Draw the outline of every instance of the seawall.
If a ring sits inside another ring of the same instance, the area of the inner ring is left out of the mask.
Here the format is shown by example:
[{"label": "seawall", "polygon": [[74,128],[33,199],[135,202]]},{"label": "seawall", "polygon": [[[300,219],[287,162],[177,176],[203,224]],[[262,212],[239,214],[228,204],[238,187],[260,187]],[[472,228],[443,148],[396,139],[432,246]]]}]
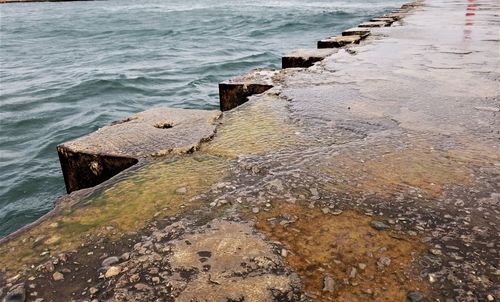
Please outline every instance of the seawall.
[{"label": "seawall", "polygon": [[[189,301],[205,299],[211,301],[435,301],[493,301],[498,298],[497,237],[499,192],[498,79],[494,14],[499,5],[493,1],[441,1],[413,3],[385,16],[378,16],[337,36],[320,39],[318,49],[300,50],[284,55],[282,70],[257,70],[220,84],[221,111],[193,113],[158,109],[136,115],[75,141],[62,144],[59,150],[67,178],[78,182],[56,210],[33,225],[3,240],[0,247],[0,295],[7,301],[44,299],[51,301]],[[130,160],[127,165],[116,164],[117,158]]]}]

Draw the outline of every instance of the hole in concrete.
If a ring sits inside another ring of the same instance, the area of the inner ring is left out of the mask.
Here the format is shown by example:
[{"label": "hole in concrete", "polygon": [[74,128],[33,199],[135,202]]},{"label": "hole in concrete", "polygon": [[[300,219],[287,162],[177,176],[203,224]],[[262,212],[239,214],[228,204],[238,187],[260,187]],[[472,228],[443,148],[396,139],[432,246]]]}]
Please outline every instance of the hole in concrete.
[{"label": "hole in concrete", "polygon": [[168,129],[173,128],[173,123],[167,122],[163,122],[165,123],[159,123],[154,125],[155,128],[162,129]]}]

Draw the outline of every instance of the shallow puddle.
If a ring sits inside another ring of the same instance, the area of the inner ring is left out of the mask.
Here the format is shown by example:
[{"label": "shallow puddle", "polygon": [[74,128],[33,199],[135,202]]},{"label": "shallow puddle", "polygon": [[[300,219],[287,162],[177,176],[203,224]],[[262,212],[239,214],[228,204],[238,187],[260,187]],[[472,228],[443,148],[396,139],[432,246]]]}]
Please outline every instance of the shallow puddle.
[{"label": "shallow puddle", "polygon": [[234,158],[244,154],[261,154],[272,151],[275,151],[307,143],[300,126],[292,121],[288,118],[287,101],[274,95],[261,97],[258,102],[250,102],[242,106],[236,111],[228,112],[224,119],[224,123],[217,128],[217,134],[213,140],[202,147],[202,151],[212,154],[220,155]]},{"label": "shallow puddle", "polygon": [[372,218],[353,211],[345,211],[339,215],[325,214],[320,210],[308,208],[297,204],[275,203],[273,209],[268,212],[260,212],[257,216],[256,228],[272,239],[279,242],[283,245],[286,263],[301,276],[305,292],[317,301],[405,301],[408,291],[417,290],[421,292],[427,292],[426,285],[416,277],[418,270],[413,267],[415,259],[424,251],[425,247],[416,236],[412,238],[390,230],[378,231],[369,226]]},{"label": "shallow puddle", "polygon": [[409,146],[401,148],[388,148],[384,146],[374,146],[366,152],[360,152],[333,156],[328,160],[328,164],[323,167],[323,171],[338,181],[332,186],[334,190],[344,190],[353,192],[366,192],[382,194],[392,194],[408,189],[416,189],[430,197],[437,197],[441,195],[446,186],[460,184],[464,185],[470,183],[470,169],[462,164],[458,164],[456,159],[448,151],[436,150],[430,147],[420,146]]}]

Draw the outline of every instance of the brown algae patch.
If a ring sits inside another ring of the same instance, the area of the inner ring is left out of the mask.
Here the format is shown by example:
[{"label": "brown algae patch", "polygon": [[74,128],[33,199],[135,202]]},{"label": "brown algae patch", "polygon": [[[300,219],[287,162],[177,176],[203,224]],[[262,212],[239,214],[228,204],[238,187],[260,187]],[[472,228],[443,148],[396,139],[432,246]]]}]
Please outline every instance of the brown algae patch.
[{"label": "brown algae patch", "polygon": [[217,157],[200,155],[196,156],[185,156],[173,162],[164,161],[152,163],[140,169],[126,178],[103,191],[81,201],[75,206],[51,218],[18,237],[0,246],[0,266],[13,271],[8,273],[21,271],[21,266],[38,262],[48,257],[48,252],[53,255],[63,251],[74,249],[87,240],[90,236],[112,236],[112,234],[125,234],[131,231],[136,231],[143,227],[154,217],[168,216],[177,214],[186,208],[196,206],[190,199],[194,196],[222,179],[227,173],[227,163],[222,159]]},{"label": "brown algae patch", "polygon": [[280,97],[272,94],[268,94],[258,98],[258,102],[249,102],[242,106],[237,110],[226,113],[222,123],[217,130],[217,134],[213,140],[206,145],[202,146],[202,150],[208,153],[234,158],[244,154],[261,154],[306,143],[306,141],[302,135],[303,129],[291,121],[286,107],[288,102]]},{"label": "brown algae patch", "polygon": [[431,149],[409,148],[398,150],[392,150],[381,152],[373,156],[360,152],[347,155],[333,156],[328,160],[329,164],[324,166],[323,171],[334,177],[336,182],[332,189],[349,191],[351,192],[389,194],[399,192],[405,188],[417,188],[430,196],[440,196],[447,185],[464,184],[469,183],[470,170],[450,156],[448,152]]},{"label": "brown algae patch", "polygon": [[417,276],[417,272],[413,266],[415,261],[426,248],[416,237],[410,238],[406,235],[389,230],[378,231],[369,226],[373,218],[351,211],[345,211],[339,215],[325,214],[320,209],[312,209],[296,204],[278,203],[268,212],[260,212],[257,216],[256,227],[271,239],[279,242],[283,245],[286,263],[301,276],[305,292],[317,301],[405,301],[408,291],[416,290],[427,293],[427,287]]}]

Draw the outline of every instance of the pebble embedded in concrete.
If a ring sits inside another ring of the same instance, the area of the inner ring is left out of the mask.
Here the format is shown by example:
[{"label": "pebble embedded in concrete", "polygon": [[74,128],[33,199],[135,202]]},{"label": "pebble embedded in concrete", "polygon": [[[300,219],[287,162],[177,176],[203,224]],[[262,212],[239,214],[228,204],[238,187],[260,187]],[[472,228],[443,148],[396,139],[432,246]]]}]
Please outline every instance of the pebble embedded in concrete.
[{"label": "pebble embedded in concrete", "polygon": [[52,277],[54,281],[59,281],[64,280],[64,275],[60,272],[57,271],[53,273]]}]

